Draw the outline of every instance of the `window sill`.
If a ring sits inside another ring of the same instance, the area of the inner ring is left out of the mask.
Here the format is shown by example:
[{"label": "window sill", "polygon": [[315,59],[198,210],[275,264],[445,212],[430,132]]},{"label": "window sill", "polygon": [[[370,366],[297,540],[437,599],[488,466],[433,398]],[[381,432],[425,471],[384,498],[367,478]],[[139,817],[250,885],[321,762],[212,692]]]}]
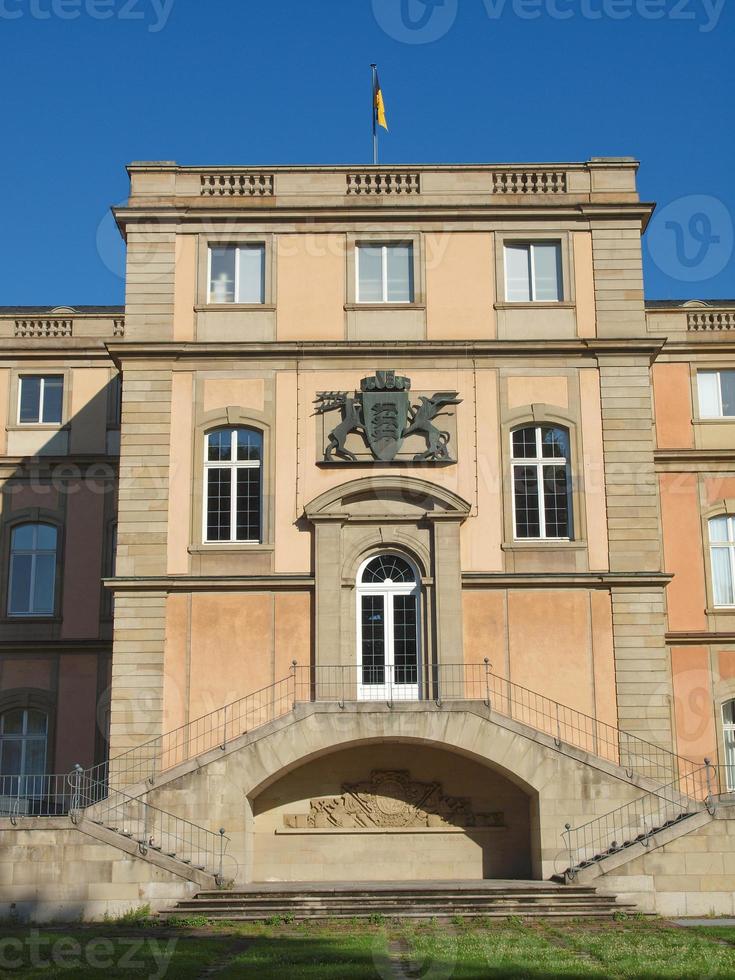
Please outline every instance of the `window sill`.
[{"label": "window sill", "polygon": [[5,426],[7,432],[16,431],[38,431],[61,432],[70,430],[70,423],[10,423]]},{"label": "window sill", "polygon": [[693,419],[693,423],[697,425],[708,425],[712,424],[717,425],[727,424],[731,425],[735,424],[735,416],[722,416],[718,417],[698,418]]},{"label": "window sill", "polygon": [[406,311],[426,311],[426,304],[422,303],[394,303],[389,302],[385,303],[345,303],[344,310],[349,312],[354,311],[384,311],[388,310],[393,311],[397,310]]},{"label": "window sill", "polygon": [[735,604],[734,606],[708,607],[704,610],[707,616],[735,616]]},{"label": "window sill", "polygon": [[56,616],[40,615],[39,616],[18,614],[19,615],[7,614],[0,620],[4,625],[27,624],[61,624],[61,617]]},{"label": "window sill", "polygon": [[583,551],[587,549],[587,542],[580,540],[550,539],[545,538],[527,539],[516,541],[506,541],[501,544],[502,551],[545,550],[557,549],[564,550],[574,550]]},{"label": "window sill", "polygon": [[494,310],[519,309],[574,309],[577,304],[567,301],[554,301],[512,302],[505,301],[494,303]]},{"label": "window sill", "polygon": [[190,545],[187,549],[188,553],[193,555],[198,554],[237,552],[247,553],[254,552],[269,552],[274,551],[274,544],[255,543],[243,542],[214,542],[204,544]]},{"label": "window sill", "polygon": [[213,304],[199,305],[194,307],[195,313],[210,312],[274,312],[276,308],[275,304],[268,303],[252,304],[224,303],[226,304]]}]

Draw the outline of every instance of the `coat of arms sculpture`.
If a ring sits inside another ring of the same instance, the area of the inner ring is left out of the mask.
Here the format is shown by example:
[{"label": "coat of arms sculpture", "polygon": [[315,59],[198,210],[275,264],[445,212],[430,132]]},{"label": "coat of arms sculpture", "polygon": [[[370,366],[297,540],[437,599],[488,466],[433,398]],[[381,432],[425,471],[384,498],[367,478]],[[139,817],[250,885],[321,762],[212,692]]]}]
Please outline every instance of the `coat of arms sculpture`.
[{"label": "coat of arms sculpture", "polygon": [[347,437],[354,432],[362,437],[376,461],[390,462],[395,459],[407,437],[416,434],[425,438],[426,450],[413,455],[413,462],[453,462],[449,447],[451,433],[434,425],[433,421],[442,414],[447,406],[462,403],[456,391],[439,391],[428,397],[420,394],[417,404],[412,404],[410,396],[411,381],[408,377],[397,376],[394,371],[380,370],[373,376],[362,379],[360,392],[349,393],[345,391],[318,392],[315,402],[315,414],[322,415],[339,409],[342,421],[328,433],[328,442],[324,452],[324,462],[330,462],[336,458],[352,462],[359,462],[358,456],[346,446]]}]

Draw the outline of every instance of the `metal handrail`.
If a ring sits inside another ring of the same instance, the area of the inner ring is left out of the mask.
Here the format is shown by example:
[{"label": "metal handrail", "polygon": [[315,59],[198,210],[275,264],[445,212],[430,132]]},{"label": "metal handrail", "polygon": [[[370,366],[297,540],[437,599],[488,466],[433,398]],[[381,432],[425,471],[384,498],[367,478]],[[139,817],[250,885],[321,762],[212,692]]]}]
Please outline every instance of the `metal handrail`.
[{"label": "metal handrail", "polygon": [[356,666],[300,666],[294,660],[289,676],[125,752],[86,772],[92,780],[120,788],[146,782],[152,785],[160,774],[216,748],[224,750],[233,739],[251,732],[290,713],[298,703],[334,702],[343,707],[348,702],[378,699],[391,706],[399,702],[442,702],[452,700],[482,702],[493,712],[519,722],[552,737],[558,747],[566,743],[626,769],[629,777],[643,776],[663,785],[681,777],[689,778],[698,799],[702,796],[694,774],[700,772],[701,763],[678,755],[669,750],[494,674],[488,659],[482,664],[433,664],[414,679],[405,674],[403,683],[365,683]]},{"label": "metal handrail", "polygon": [[[661,787],[592,820],[576,828],[567,823],[561,835],[565,842],[569,865],[565,873],[566,880],[573,880],[579,871],[636,844],[649,845],[655,834],[704,809],[711,797],[709,791],[703,799],[697,797],[702,785],[711,790],[711,771],[714,767],[707,764],[686,778],[677,778],[666,786]],[[701,776],[701,779],[692,780],[692,776]]]},{"label": "metal handrail", "polygon": [[132,797],[122,792],[91,780],[79,767],[71,777],[77,779],[77,790],[87,818],[136,842],[141,855],[145,856],[151,849],[194,868],[221,878],[223,858],[230,839],[225,834],[224,829],[214,832],[183,818],[150,804],[145,797]]},{"label": "metal handrail", "polygon": [[43,817],[58,817],[67,815],[77,824],[82,816],[134,840],[143,856],[150,850],[159,851],[188,865],[221,877],[223,859],[230,840],[223,829],[216,833],[152,805],[143,798],[135,798],[92,778],[78,765],[71,773],[48,775],[0,776],[0,817],[9,817],[14,826],[26,816]]}]

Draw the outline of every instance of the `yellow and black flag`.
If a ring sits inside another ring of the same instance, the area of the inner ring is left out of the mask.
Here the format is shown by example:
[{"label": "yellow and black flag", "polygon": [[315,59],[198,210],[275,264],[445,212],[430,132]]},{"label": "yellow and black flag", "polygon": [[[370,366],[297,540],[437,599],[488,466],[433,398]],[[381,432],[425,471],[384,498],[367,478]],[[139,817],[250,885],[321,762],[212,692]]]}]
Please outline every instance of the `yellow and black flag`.
[{"label": "yellow and black flag", "polygon": [[388,129],[384,98],[378,75],[377,68],[374,71],[374,110],[376,123],[387,131]]}]

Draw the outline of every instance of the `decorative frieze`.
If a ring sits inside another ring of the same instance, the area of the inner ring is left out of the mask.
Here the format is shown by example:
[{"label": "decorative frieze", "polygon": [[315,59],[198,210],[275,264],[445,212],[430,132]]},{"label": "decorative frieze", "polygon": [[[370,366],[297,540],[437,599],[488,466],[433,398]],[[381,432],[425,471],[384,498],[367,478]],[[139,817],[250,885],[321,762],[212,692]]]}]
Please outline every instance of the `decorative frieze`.
[{"label": "decorative frieze", "polygon": [[503,812],[475,813],[469,799],[444,795],[442,783],[414,781],[407,770],[377,770],[372,772],[370,781],[343,785],[343,794],[337,797],[314,799],[310,801],[309,814],[284,815],[284,827],[291,829],[340,829],[353,828],[369,830],[377,829],[505,827]]},{"label": "decorative frieze", "polygon": [[562,194],[567,192],[567,177],[565,171],[512,170],[494,172],[492,176],[493,184],[493,193],[501,195],[537,195]]},{"label": "decorative frieze", "polygon": [[202,174],[200,196],[225,197],[261,197],[274,196],[274,174],[249,173],[251,174]]},{"label": "decorative frieze", "polygon": [[415,172],[396,172],[377,173],[373,172],[351,173],[347,174],[347,195],[412,195],[420,193],[420,174]]},{"label": "decorative frieze", "polygon": [[72,318],[49,317],[49,318],[17,319],[15,323],[15,336],[21,338],[47,338],[72,337],[73,322]]},{"label": "decorative frieze", "polygon": [[735,329],[735,310],[707,310],[688,313],[688,329],[692,331],[704,332],[708,331],[727,330]]}]

